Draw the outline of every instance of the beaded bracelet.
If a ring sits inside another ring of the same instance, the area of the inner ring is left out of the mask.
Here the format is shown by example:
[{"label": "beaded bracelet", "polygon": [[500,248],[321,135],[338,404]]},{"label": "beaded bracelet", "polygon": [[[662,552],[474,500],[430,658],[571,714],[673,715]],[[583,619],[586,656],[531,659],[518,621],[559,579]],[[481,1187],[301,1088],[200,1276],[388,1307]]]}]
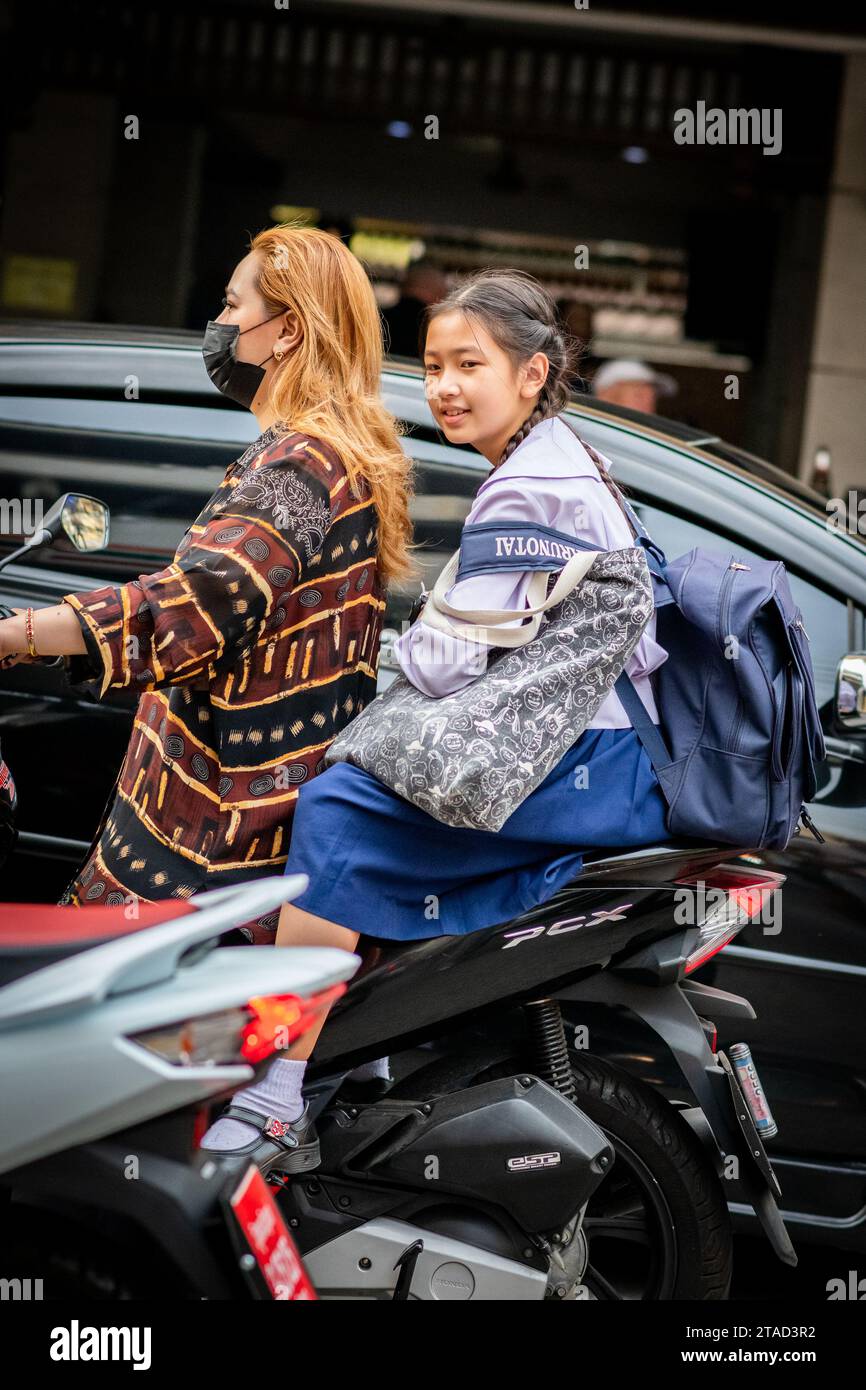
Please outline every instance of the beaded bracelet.
[{"label": "beaded bracelet", "polygon": [[28,647],[28,655],[32,658],[37,658],[38,654],[35,647],[33,631],[33,607],[27,607],[25,615],[25,629]]}]

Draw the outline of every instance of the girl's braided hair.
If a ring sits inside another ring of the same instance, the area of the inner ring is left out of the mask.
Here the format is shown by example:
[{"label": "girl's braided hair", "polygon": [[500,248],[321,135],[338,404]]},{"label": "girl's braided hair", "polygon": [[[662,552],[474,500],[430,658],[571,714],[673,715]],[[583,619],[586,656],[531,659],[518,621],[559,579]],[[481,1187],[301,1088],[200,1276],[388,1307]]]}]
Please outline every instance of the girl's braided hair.
[{"label": "girl's braided hair", "polygon": [[[571,333],[558,314],[555,301],[536,278],[521,270],[509,268],[488,268],[462,276],[447,296],[424,310],[419,335],[419,355],[423,361],[429,323],[441,314],[458,310],[469,319],[476,318],[511,360],[515,369],[537,352],[542,352],[549,360],[549,371],[537,403],[528,417],[507,442],[495,467],[504,463],[538,423],[561,412],[568,403],[572,381],[586,346]],[[580,440],[597,467],[602,480],[625,514],[619,491],[597,452]]]}]

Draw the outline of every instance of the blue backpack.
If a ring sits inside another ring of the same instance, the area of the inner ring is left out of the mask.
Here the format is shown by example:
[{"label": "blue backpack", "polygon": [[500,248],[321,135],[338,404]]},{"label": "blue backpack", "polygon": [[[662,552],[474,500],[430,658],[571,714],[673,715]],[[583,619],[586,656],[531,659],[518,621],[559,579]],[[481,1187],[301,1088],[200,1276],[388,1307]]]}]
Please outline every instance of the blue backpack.
[{"label": "blue backpack", "polygon": [[654,588],[657,638],[670,655],[654,675],[661,726],[654,726],[630,678],[623,672],[613,686],[649,756],[668,807],[666,822],[670,833],[756,848],[785,849],[801,821],[823,842],[805,807],[817,788],[816,765],[826,757],[807,634],[782,561],[747,560],[698,547],[669,563],[620,493],[647,560]]}]

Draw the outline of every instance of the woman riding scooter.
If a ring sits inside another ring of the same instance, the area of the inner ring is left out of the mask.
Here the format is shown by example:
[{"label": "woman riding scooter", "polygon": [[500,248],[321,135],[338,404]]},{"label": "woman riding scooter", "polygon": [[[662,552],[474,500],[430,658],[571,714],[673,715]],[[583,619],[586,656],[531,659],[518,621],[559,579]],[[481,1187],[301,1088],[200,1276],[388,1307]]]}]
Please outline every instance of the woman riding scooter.
[{"label": "woman riding scooter", "polygon": [[[277,946],[329,943],[353,951],[360,936],[403,941],[482,930],[546,899],[581,872],[583,848],[608,845],[637,846],[667,840],[666,805],[650,761],[616,694],[611,690],[577,741],[496,832],[450,827],[410,803],[365,771],[343,762],[330,767],[300,794],[286,870],[309,874],[309,889],[280,912]],[[560,417],[574,370],[574,349],[549,296],[534,278],[516,270],[489,270],[471,275],[425,314],[421,340],[427,390],[434,417],[449,441],[474,446],[492,466],[480,486],[465,525],[507,521],[552,528],[607,550],[632,546],[635,539],[602,458],[584,446]],[[321,1023],[291,1058],[277,1060],[261,1082],[240,1092],[204,1137],[202,1146],[290,1172],[291,1124],[304,1108],[300,1087]],[[405,675],[420,690],[435,698],[468,686],[484,669],[490,648],[464,636],[450,637],[417,622],[395,643],[394,654]],[[523,609],[533,575],[511,569],[463,579],[448,590],[448,603],[464,610]],[[649,676],[668,656],[655,640],[654,613],[625,667],[654,723],[660,721]],[[388,1078],[387,1058],[367,1073]]]},{"label": "woman riding scooter", "polygon": [[[232,275],[219,317],[207,324],[202,351],[209,377],[224,395],[253,412],[262,433],[232,465],[183,538],[167,568],[120,585],[66,595],[62,603],[0,621],[0,654],[65,655],[73,679],[96,678],[100,695],[123,688],[140,694],[129,748],[91,850],[62,900],[72,905],[128,903],[182,897],[283,869],[298,789],[316,777],[329,743],[374,694],[386,582],[409,571],[408,461],[379,392],[383,349],[377,304],[365,269],[339,238],[314,228],[284,225],[260,232]],[[244,928],[249,941],[273,943],[276,913]]]}]

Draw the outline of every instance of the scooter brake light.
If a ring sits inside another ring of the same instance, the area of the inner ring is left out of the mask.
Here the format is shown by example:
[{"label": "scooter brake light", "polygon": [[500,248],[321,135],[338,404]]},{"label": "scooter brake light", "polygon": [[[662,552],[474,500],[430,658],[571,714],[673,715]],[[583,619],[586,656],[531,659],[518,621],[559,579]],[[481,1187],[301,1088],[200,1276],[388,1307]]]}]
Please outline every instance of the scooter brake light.
[{"label": "scooter brake light", "polygon": [[242,1048],[244,1032],[250,1017],[248,1007],[241,1006],[168,1024],[131,1035],[129,1040],[156,1054],[164,1060],[179,1066],[216,1066],[237,1063],[243,1059]]},{"label": "scooter brake light", "polygon": [[683,973],[688,976],[721,950],[751,921],[763,917],[765,907],[785,881],[786,875],[764,870],[748,869],[735,864],[719,865],[704,880],[691,877],[674,880],[678,885],[691,890],[678,905],[677,914],[684,908],[686,916],[677,915],[677,922],[700,928],[699,940],[685,962]]},{"label": "scooter brake light", "polygon": [[346,981],[308,997],[288,994],[254,997],[244,1005],[172,1023],[131,1035],[129,1039],[174,1065],[201,1067],[260,1062],[275,1052],[289,1047],[312,1026],[323,1010],[343,994],[347,988]]},{"label": "scooter brake light", "polygon": [[247,1062],[260,1062],[276,1051],[285,1049],[311,1028],[322,1012],[346,991],[347,982],[341,982],[312,996],[276,995],[253,998],[247,1003],[251,1017],[244,1030],[241,1051]]}]

